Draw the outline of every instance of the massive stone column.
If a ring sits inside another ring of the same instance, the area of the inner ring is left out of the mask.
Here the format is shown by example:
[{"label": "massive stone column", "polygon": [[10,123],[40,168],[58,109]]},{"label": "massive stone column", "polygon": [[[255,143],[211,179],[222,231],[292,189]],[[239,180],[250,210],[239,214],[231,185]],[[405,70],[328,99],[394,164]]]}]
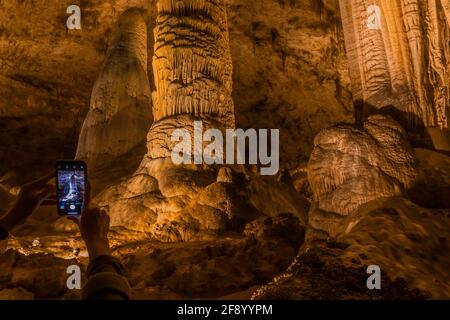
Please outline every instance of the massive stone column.
[{"label": "massive stone column", "polygon": [[87,162],[91,171],[101,166],[107,165],[117,158],[130,152],[141,143],[145,143],[145,137],[152,123],[151,92],[147,74],[147,25],[141,12],[136,9],[130,9],[120,16],[100,74],[94,85],[91,97],[91,103],[89,112],[84,122],[80,135],[76,157]]},{"label": "massive stone column", "polygon": [[170,136],[173,131],[178,128],[192,129],[194,120],[202,120],[205,125],[221,129],[234,127],[234,108],[231,95],[232,89],[232,64],[229,43],[226,9],[221,0],[186,0],[182,1],[172,0],[159,0],[157,5],[158,14],[154,31],[155,38],[153,66],[156,90],[153,94],[153,112],[155,121],[148,136],[148,149],[150,158],[170,157],[171,145]]},{"label": "massive stone column", "polygon": [[[232,92],[232,64],[228,37],[226,7],[221,0],[158,0],[157,5],[157,17],[154,32],[155,38],[154,45],[153,68],[156,91],[152,94],[154,123],[148,133],[147,142],[148,151],[135,173],[100,193],[93,201],[109,212],[112,227],[126,237],[142,236],[155,238],[162,241],[195,241],[220,237],[225,232],[243,232],[247,223],[264,215],[274,217],[282,213],[291,212],[304,222],[306,205],[295,191],[272,180],[261,179],[245,166],[235,165],[208,164],[198,160],[194,163],[175,164],[172,160],[172,151],[179,141],[172,141],[172,133],[179,128],[191,133],[191,143],[195,135],[204,135],[194,125],[194,121],[202,121],[204,131],[211,127],[222,131],[235,126]],[[203,141],[204,148],[211,143]],[[192,143],[197,148],[200,143]]]},{"label": "massive stone column", "polygon": [[[413,0],[341,0],[340,4],[354,96],[362,113],[362,120],[372,113],[385,109],[395,109],[399,120],[410,130],[421,127],[430,128],[428,132],[438,145],[444,149],[450,148],[449,128],[450,88],[449,68],[450,54],[448,39],[450,34],[449,21],[449,3],[445,0],[429,0],[425,1]],[[371,28],[368,22],[371,6],[378,6],[380,15],[381,28]]]},{"label": "massive stone column", "polygon": [[163,241],[187,241],[195,238],[197,234],[203,232],[210,233],[224,231],[228,222],[232,219],[229,182],[224,182],[218,178],[218,168],[201,164],[175,165],[171,158],[171,151],[177,142],[172,141],[172,133],[177,129],[186,129],[194,136],[194,121],[202,121],[204,130],[211,128],[222,130],[234,127],[234,108],[232,98],[232,64],[229,44],[226,9],[221,0],[159,0],[157,4],[157,16],[154,34],[153,72],[156,91],[152,93],[154,121],[147,135],[148,152],[144,157],[140,166],[133,176],[102,193],[97,199],[98,204],[109,209],[112,226],[123,227],[137,231],[143,231]]}]

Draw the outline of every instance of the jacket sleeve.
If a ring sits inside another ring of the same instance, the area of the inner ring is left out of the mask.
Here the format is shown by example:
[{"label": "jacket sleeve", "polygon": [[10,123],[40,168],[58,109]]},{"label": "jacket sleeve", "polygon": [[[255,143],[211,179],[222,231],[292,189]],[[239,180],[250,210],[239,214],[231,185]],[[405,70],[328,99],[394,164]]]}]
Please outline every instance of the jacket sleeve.
[{"label": "jacket sleeve", "polygon": [[117,259],[110,256],[105,255],[97,257],[89,263],[88,270],[87,269],[88,280],[82,290],[82,297],[86,300],[130,300],[130,287],[128,282],[124,276],[124,272],[123,267]]}]

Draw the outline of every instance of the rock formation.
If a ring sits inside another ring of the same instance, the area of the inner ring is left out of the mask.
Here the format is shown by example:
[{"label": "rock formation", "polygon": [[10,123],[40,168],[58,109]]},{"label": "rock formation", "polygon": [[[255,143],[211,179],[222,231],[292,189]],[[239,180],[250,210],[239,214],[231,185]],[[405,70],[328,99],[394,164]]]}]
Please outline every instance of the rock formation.
[{"label": "rock formation", "polygon": [[[449,218],[450,158],[421,144],[421,149],[410,149],[405,132],[418,144],[414,130],[425,125],[436,149],[446,145],[445,110],[448,81],[448,24],[450,13],[448,0],[341,0],[309,0],[178,0],[82,0],[82,32],[64,29],[65,4],[57,1],[37,0],[30,1],[0,1],[0,134],[7,143],[0,144],[0,211],[7,209],[23,183],[52,167],[56,158],[73,158],[78,139],[79,158],[87,159],[96,174],[90,176],[96,202],[110,213],[112,226],[109,237],[113,255],[122,259],[135,299],[244,299],[252,297],[260,299],[370,299],[449,298]],[[78,264],[85,270],[90,259],[76,225],[58,216],[52,206],[38,210],[0,246],[0,299],[80,299],[78,290],[66,290],[67,264]],[[170,157],[174,144],[171,140],[172,131],[183,128],[192,133],[194,120],[202,120],[204,128],[250,128],[280,128],[281,174],[271,177],[260,176],[256,167],[243,165],[174,165]],[[382,290],[366,290],[367,266],[374,263],[382,267]],[[357,117],[354,124],[349,74],[352,79]],[[92,102],[80,139],[77,134],[88,110],[90,93]],[[154,41],[147,39],[147,30],[154,29]],[[345,34],[350,72],[349,73],[343,40]],[[387,112],[396,119],[374,114]]]},{"label": "rock formation", "polygon": [[[399,114],[398,119],[410,129],[426,127],[431,129],[422,134],[421,139],[431,138],[435,148],[448,150],[450,146],[448,135],[450,104],[450,83],[448,62],[450,58],[450,47],[447,40],[450,35],[450,26],[448,2],[443,0],[420,1],[416,0],[379,0],[375,1],[357,0],[341,0],[340,5],[354,98],[357,102],[357,111],[362,120],[368,115],[381,109]],[[378,22],[373,24],[374,19]]]},{"label": "rock formation", "polygon": [[221,0],[207,1],[186,0],[188,1],[160,0],[157,4],[158,14],[154,31],[155,35],[153,66],[156,90],[153,94],[153,112],[155,121],[148,135],[149,159],[166,157],[170,157],[173,143],[171,139],[172,132],[179,128],[190,129],[193,137],[193,121],[202,119],[212,127],[219,128],[234,128],[234,108],[231,96],[232,88],[232,66],[229,42],[226,10]]},{"label": "rock formation", "polygon": [[413,186],[417,175],[414,152],[410,146],[405,132],[399,124],[390,118],[382,115],[375,115],[368,118],[360,129],[349,125],[340,125],[323,130],[316,138],[314,144],[315,146],[308,165],[308,179],[310,183],[318,210],[310,212],[309,220],[312,225],[329,232],[334,224],[327,222],[326,216],[319,211],[334,213],[333,217],[346,216],[363,204],[380,198],[405,195],[407,190]]},{"label": "rock formation", "polygon": [[[203,120],[206,124],[219,129],[234,126],[234,111],[231,97],[232,83],[231,77],[232,69],[225,7],[221,1],[184,1],[160,0],[157,4],[158,14],[154,31],[155,37],[153,63],[156,90],[153,94],[153,108],[154,122],[148,134],[148,151],[136,173],[121,184],[105,192],[99,199],[100,204],[109,206],[113,226],[122,226],[135,230],[148,232],[163,240],[189,240],[196,233],[202,229],[217,231],[225,230],[227,210],[223,205],[229,202],[225,198],[220,207],[210,206],[206,203],[189,206],[193,197],[197,197],[202,189],[215,181],[217,173],[210,169],[199,166],[176,166],[171,160],[171,151],[176,142],[172,141],[172,131],[182,128],[190,130],[193,137],[194,120]],[[227,197],[228,192],[218,185],[216,197],[221,195]]]},{"label": "rock formation", "polygon": [[[424,299],[428,298],[439,299],[447,296],[450,289],[450,275],[448,271],[450,260],[447,253],[450,221],[449,211],[434,211],[420,207],[403,198],[383,198],[363,205],[352,215],[341,221],[339,230],[333,237],[322,242],[306,240],[294,262],[285,272],[275,278],[270,283],[259,288],[253,294],[253,299],[389,299]],[[379,265],[382,271],[382,281],[381,290],[366,290],[367,268],[371,265]]]},{"label": "rock formation", "polygon": [[[82,31],[65,29],[67,6],[63,3],[38,0],[30,4],[5,1],[0,4],[0,12],[5,13],[0,20],[0,101],[0,133],[5,141],[15,140],[15,144],[0,144],[0,177],[9,171],[7,183],[16,186],[34,178],[29,173],[42,174],[53,166],[55,159],[75,157],[80,130],[88,110],[94,83],[99,76],[118,18],[130,8],[141,8],[148,23],[148,73],[151,91],[155,89],[152,71],[153,39],[151,35],[157,17],[156,0],[130,0],[126,1],[106,0],[86,0],[82,6]],[[337,1],[326,1],[322,9],[310,0],[289,2],[273,0],[260,1],[242,0],[226,0],[225,5],[227,10],[231,52],[233,63],[233,96],[237,127],[242,128],[281,128],[281,165],[290,169],[306,162],[312,149],[312,139],[322,129],[342,121],[352,122],[353,111],[348,73]],[[132,167],[131,172],[135,171],[146,152],[145,141]],[[128,159],[123,166],[130,166]],[[115,159],[117,169],[121,166]],[[6,14],[14,11],[14,16]]]},{"label": "rock formation", "polygon": [[[194,121],[203,121],[203,130],[210,128],[222,130],[234,127],[234,109],[231,95],[232,87],[232,66],[229,45],[226,10],[222,1],[183,1],[161,0],[157,3],[158,16],[156,20],[153,65],[156,90],[153,94],[153,108],[154,122],[148,134],[148,153],[144,157],[138,170],[130,177],[106,190],[96,198],[96,202],[110,211],[112,226],[143,232],[163,241],[187,241],[209,238],[226,231],[241,230],[245,223],[263,214],[271,216],[289,211],[304,221],[304,202],[288,197],[287,201],[277,199],[277,190],[267,197],[266,202],[251,199],[253,187],[265,188],[267,182],[249,179],[249,173],[243,166],[230,168],[200,164],[194,165],[175,165],[171,157],[172,149],[177,142],[172,140],[173,130],[186,129],[194,137]],[[271,202],[280,202],[272,207]]]},{"label": "rock formation", "polygon": [[130,152],[145,140],[145,136],[152,122],[151,97],[150,87],[147,75],[147,27],[142,13],[136,9],[131,9],[122,14],[115,28],[115,34],[108,50],[102,70],[96,82],[92,91],[90,111],[86,117],[80,134],[76,158],[87,162],[90,170],[110,164],[114,160]]}]

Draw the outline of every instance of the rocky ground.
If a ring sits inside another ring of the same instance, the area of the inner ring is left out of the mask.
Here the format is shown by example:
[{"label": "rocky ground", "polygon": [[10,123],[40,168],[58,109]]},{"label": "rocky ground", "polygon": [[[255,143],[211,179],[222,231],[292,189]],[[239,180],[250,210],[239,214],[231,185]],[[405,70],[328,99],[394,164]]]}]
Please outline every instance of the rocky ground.
[{"label": "rocky ground", "polygon": [[[448,230],[450,219],[450,210],[429,210],[420,207],[403,198],[384,198],[367,204],[359,209],[357,213],[340,226],[345,228],[335,237],[319,240],[313,230],[292,265],[272,282],[255,291],[253,298],[264,299],[423,299],[427,298],[448,299],[449,288]],[[381,290],[370,291],[364,286],[368,276],[366,270],[369,265],[378,265],[381,269],[382,279]]]},{"label": "rocky ground", "polygon": [[[114,252],[122,261],[127,272],[127,276],[133,289],[133,297],[137,299],[183,299],[202,298],[217,299],[225,297],[230,298],[250,298],[254,288],[271,280],[273,276],[287,268],[296,255],[305,235],[305,229],[293,215],[282,215],[274,219],[267,218],[248,225],[243,235],[230,233],[214,240],[197,242],[165,243],[142,239],[142,235],[114,230],[111,234],[110,239]],[[68,291],[66,285],[66,268],[73,264],[81,265],[84,271],[87,266],[87,253],[78,233],[72,231],[56,233],[48,230],[30,231],[31,227],[37,224],[36,220],[32,221],[21,230],[17,230],[16,236],[9,240],[9,250],[0,256],[1,275],[0,298],[48,298],[69,299],[81,297],[79,291]]]},{"label": "rocky ground", "polygon": [[[243,234],[231,233],[209,241],[167,243],[142,239],[142,235],[114,229],[110,237],[114,255],[118,256],[124,264],[135,299],[191,299],[196,298],[223,299],[416,299],[448,297],[450,260],[448,260],[450,215],[449,209],[431,210],[422,208],[403,198],[387,198],[382,201],[376,201],[363,206],[355,216],[345,222],[347,228],[336,237],[323,239],[315,234],[316,230],[303,226],[293,215],[282,215],[274,219],[266,218],[249,224]],[[9,250],[0,256],[1,275],[0,297],[7,299],[30,299],[34,298],[57,299],[79,299],[80,291],[68,291],[66,285],[66,268],[73,264],[80,265],[84,271],[87,266],[87,253],[77,232],[71,231],[55,233],[49,230],[29,231],[38,224],[32,219],[29,224],[15,232],[16,236],[9,240]],[[366,286],[367,267],[374,264],[379,265],[382,271],[382,290],[369,291]]]}]

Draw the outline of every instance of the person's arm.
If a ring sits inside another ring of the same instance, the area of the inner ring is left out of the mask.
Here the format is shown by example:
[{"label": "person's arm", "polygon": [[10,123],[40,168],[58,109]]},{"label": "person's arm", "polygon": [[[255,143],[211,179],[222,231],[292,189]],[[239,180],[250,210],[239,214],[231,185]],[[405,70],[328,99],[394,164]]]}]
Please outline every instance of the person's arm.
[{"label": "person's arm", "polygon": [[110,255],[101,255],[91,260],[89,264],[87,272],[88,276],[88,280],[82,291],[83,300],[130,300],[130,287],[124,275],[125,275],[122,264],[115,258]]},{"label": "person's arm", "polygon": [[48,181],[55,176],[53,172],[42,178],[22,186],[18,196],[13,206],[5,215],[0,218],[0,240],[5,240],[8,236],[10,231],[17,226],[23,224],[30,215],[40,206],[45,202],[48,204],[53,204],[54,200],[45,200],[49,197],[55,194],[56,186]]},{"label": "person's arm", "polygon": [[80,231],[87,248],[90,260],[87,272],[88,280],[82,290],[83,299],[90,300],[130,300],[130,287],[125,277],[123,267],[117,258],[112,257],[107,235],[109,230],[109,217],[106,212],[98,208],[90,208],[84,211],[79,222]]},{"label": "person's arm", "polygon": [[[83,289],[83,297],[87,299],[129,299],[130,295],[130,289],[127,281],[124,276],[123,268],[119,261],[111,256],[107,234],[109,230],[109,216],[104,212],[96,208],[86,210],[82,215],[81,221],[76,221],[80,227],[81,234],[85,242],[89,253],[90,263],[88,270],[88,281]],[[44,177],[33,182],[24,185],[19,193],[18,197],[13,206],[4,216],[0,218],[0,241],[6,239],[12,229],[24,223],[29,216],[40,206],[44,204],[53,204],[57,203],[53,199],[47,200],[48,198],[55,197],[56,190],[56,186],[48,181],[54,177],[54,171]],[[89,191],[87,195],[86,203],[89,204]]]}]

